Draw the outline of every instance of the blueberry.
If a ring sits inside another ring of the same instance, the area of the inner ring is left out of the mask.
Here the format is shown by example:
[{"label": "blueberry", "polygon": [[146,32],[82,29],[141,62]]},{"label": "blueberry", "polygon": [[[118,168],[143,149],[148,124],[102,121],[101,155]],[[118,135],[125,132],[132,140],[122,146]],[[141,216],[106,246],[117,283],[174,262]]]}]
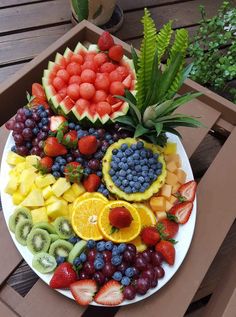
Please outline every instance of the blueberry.
[{"label": "blueberry", "polygon": [[48,115],[46,111],[42,111],[40,114],[40,117],[43,118],[47,118]]},{"label": "blueberry", "polygon": [[61,158],[59,162],[62,166],[62,164],[65,165],[67,163],[65,159],[63,158]]},{"label": "blueberry", "polygon": [[123,169],[124,163],[122,162],[121,161],[118,165],[119,168],[122,169]]},{"label": "blueberry", "polygon": [[69,163],[73,161],[73,158],[70,154],[68,157],[67,155],[66,161],[67,159],[67,163]]},{"label": "blueberry", "polygon": [[162,168],[162,164],[163,163],[159,162],[157,164],[157,169],[161,169]]},{"label": "blueberry", "polygon": [[128,145],[124,143],[123,143],[120,148],[123,152],[127,149],[128,149]]},{"label": "blueberry", "polygon": [[115,256],[119,254],[118,247],[117,245],[114,245],[112,251],[112,256]]},{"label": "blueberry", "polygon": [[109,191],[106,189],[105,188],[102,192],[102,193],[104,196],[108,196],[109,195]]},{"label": "blueberry", "polygon": [[134,276],[135,271],[134,271],[133,267],[128,267],[125,271],[125,275],[130,278]]},{"label": "blueberry", "polygon": [[106,152],[106,151],[108,147],[109,146],[103,145],[101,148],[102,152]]},{"label": "blueberry", "polygon": [[75,125],[74,129],[78,131],[79,129],[80,131],[80,125],[76,124],[78,125]]},{"label": "blueberry", "polygon": [[59,178],[61,176],[59,171],[55,171],[52,173],[55,178]]},{"label": "blueberry", "polygon": [[132,192],[132,188],[129,186],[127,187],[125,187],[124,191],[128,194],[130,194]]},{"label": "blueberry", "polygon": [[123,170],[128,171],[129,168],[127,163],[124,163]]},{"label": "blueberry", "polygon": [[117,187],[120,187],[121,185],[121,181],[122,180],[118,179],[114,182]]},{"label": "blueberry", "polygon": [[[128,174],[127,176],[127,180],[130,181],[132,181],[133,177],[131,174]],[[127,170],[127,172],[128,172],[128,171]]]},{"label": "blueberry", "polygon": [[12,152],[16,152],[16,146],[12,146],[11,149]]},{"label": "blueberry", "polygon": [[126,157],[122,157],[121,160],[121,162],[126,163],[127,162],[127,158]]},{"label": "blueberry", "polygon": [[115,155],[119,152],[117,151],[119,150],[115,149],[113,151],[112,149],[112,154]]},{"label": "blueberry", "polygon": [[102,177],[102,172],[101,171],[97,171],[96,175],[97,173],[97,176]]},{"label": "blueberry", "polygon": [[122,158],[123,156],[123,155],[122,151],[119,150],[117,154],[118,159],[119,158]]},{"label": "blueberry", "polygon": [[141,188],[141,185],[138,181],[136,184],[135,182],[134,188],[138,190]]},{"label": "blueberry", "polygon": [[35,129],[34,127],[32,131],[34,135],[37,135],[39,132],[39,130],[36,126]]},{"label": "blueberry", "polygon": [[48,118],[42,118],[41,123],[44,125],[48,124],[49,122]]},{"label": "blueberry", "polygon": [[135,171],[140,172],[142,169],[143,168],[139,165],[136,165],[135,167]]},{"label": "blueberry", "polygon": [[105,140],[109,141],[113,138],[112,137],[110,134],[105,134]]},{"label": "blueberry", "polygon": [[57,265],[61,265],[59,264],[64,263],[66,258],[61,256],[58,256],[56,259]]},{"label": "blueberry", "polygon": [[93,128],[89,128],[88,132],[91,134],[93,134],[95,131],[95,129]]},{"label": "blueberry", "polygon": [[76,162],[81,163],[83,162],[83,158],[81,157],[77,157],[75,160]]},{"label": "blueberry", "polygon": [[99,270],[103,268],[105,264],[105,262],[101,259],[96,259],[94,262],[94,268],[97,270]]},{"label": "blueberry", "polygon": [[141,193],[145,191],[147,189],[142,186],[139,190],[140,193],[141,191]]},{"label": "blueberry", "polygon": [[111,241],[107,241],[105,244],[105,249],[108,250],[112,250],[113,248],[113,242]]},{"label": "blueberry", "polygon": [[134,166],[134,162],[132,157],[128,157],[127,160],[128,167],[129,166],[131,167]]},{"label": "blueberry", "polygon": [[123,253],[126,249],[126,244],[124,243],[122,243],[118,245],[118,249],[119,253]]},{"label": "blueberry", "polygon": [[113,279],[117,281],[121,281],[122,277],[122,273],[118,271],[116,271],[112,276]]},{"label": "blueberry", "polygon": [[77,132],[77,136],[79,139],[83,137],[84,135],[85,137],[84,131],[82,130],[78,130]]},{"label": "blueberry", "polygon": [[31,117],[32,115],[32,111],[26,108],[24,108],[24,113],[26,117]]},{"label": "blueberry", "polygon": [[111,262],[112,264],[116,266],[120,265],[122,261],[122,257],[118,255],[114,255],[113,257],[112,255]]},{"label": "blueberry", "polygon": [[115,171],[118,170],[118,164],[117,163],[112,161],[111,164],[111,169],[112,167]]},{"label": "blueberry", "polygon": [[60,168],[61,173],[64,173],[65,166],[63,164]]},{"label": "blueberry", "polygon": [[148,171],[149,169],[150,168],[146,165],[145,165],[143,166],[142,167],[142,171]]},{"label": "blueberry", "polygon": [[156,161],[153,157],[149,159],[148,162],[150,165],[157,163],[156,162]]},{"label": "blueberry", "polygon": [[100,151],[99,151],[95,153],[94,156],[95,159],[100,159],[104,156],[102,152]]},{"label": "blueberry", "polygon": [[88,175],[91,174],[92,170],[90,168],[86,167],[84,170],[84,174]]},{"label": "blueberry", "polygon": [[84,252],[82,253],[81,253],[79,257],[82,263],[86,262],[87,258],[86,254]]},{"label": "blueberry", "polygon": [[143,176],[139,176],[138,179],[139,182],[142,183],[143,183],[145,179],[144,178]]},{"label": "blueberry", "polygon": [[144,147],[144,143],[142,141],[138,141],[136,147],[137,145],[137,149],[142,149]]},{"label": "blueberry", "polygon": [[130,148],[133,150],[136,150],[137,149],[137,145],[136,144],[132,144]]},{"label": "blueberry", "polygon": [[134,153],[133,158],[133,160],[139,160],[140,157],[138,153]]},{"label": "blueberry", "polygon": [[75,244],[81,239],[79,239],[75,236],[73,236],[69,238],[68,241],[73,244]]},{"label": "blueberry", "polygon": [[95,248],[96,244],[97,243],[93,240],[91,239],[87,241],[87,247],[88,249],[92,249]]},{"label": "blueberry", "polygon": [[74,267],[75,266],[79,266],[81,263],[81,261],[80,257],[76,257],[73,262]]},{"label": "blueberry", "polygon": [[129,184],[131,187],[134,187],[135,183],[134,181],[130,181]]},{"label": "blueberry", "polygon": [[103,241],[101,241],[97,243],[97,250],[101,252],[105,250],[105,242]]},{"label": "blueberry", "polygon": [[138,176],[133,176],[133,181],[136,182],[138,181]]},{"label": "blueberry", "polygon": [[126,155],[129,156],[134,152],[130,149],[126,149],[125,152]]},{"label": "blueberry", "polygon": [[129,183],[128,180],[126,180],[126,179],[122,181],[122,185],[126,187],[126,185],[127,187]]},{"label": "blueberry", "polygon": [[44,106],[42,105],[41,104],[38,108],[38,110],[43,111],[45,110]]},{"label": "blueberry", "polygon": [[41,129],[42,129],[43,125],[40,121],[38,124],[38,128]]},{"label": "blueberry", "polygon": [[104,260],[104,257],[102,253],[98,252],[95,257],[95,259],[99,259]]},{"label": "blueberry", "polygon": [[126,176],[126,172],[124,170],[120,170],[119,173],[119,175],[125,177]]},{"label": "blueberry", "polygon": [[162,169],[157,169],[156,172],[157,175],[160,175],[162,173]]},{"label": "blueberry", "polygon": [[129,285],[131,281],[129,277],[125,276],[121,279],[121,284],[125,286],[128,286]]},{"label": "blueberry", "polygon": [[74,130],[75,128],[75,124],[72,122],[68,124],[69,129]]}]

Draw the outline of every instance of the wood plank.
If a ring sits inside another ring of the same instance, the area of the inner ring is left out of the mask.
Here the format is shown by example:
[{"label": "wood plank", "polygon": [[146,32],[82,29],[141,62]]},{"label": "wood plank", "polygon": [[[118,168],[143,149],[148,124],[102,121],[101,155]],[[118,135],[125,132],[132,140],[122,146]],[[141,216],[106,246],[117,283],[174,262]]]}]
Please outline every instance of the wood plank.
[{"label": "wood plank", "polygon": [[171,5],[174,7],[177,3],[184,2],[188,2],[193,1],[195,0],[136,0],[135,2],[131,1],[123,0],[118,0],[117,2],[121,7],[124,11],[133,11],[139,9],[143,9],[141,8],[147,7],[147,8],[151,6],[151,7],[156,6]]},{"label": "wood plank", "polygon": [[17,6],[27,4],[29,2],[33,3],[34,2],[39,2],[48,1],[46,0],[1,0],[0,4],[0,8],[6,7]]},{"label": "wood plank", "polygon": [[27,32],[12,34],[13,35],[2,36],[0,39],[0,54],[1,58],[0,65],[6,65],[4,64],[14,63],[25,60],[29,60],[33,58],[40,53],[61,36],[72,28],[72,23],[67,23],[69,24],[56,26],[45,29],[40,29]]},{"label": "wood plank", "polygon": [[9,317],[17,317],[17,315],[11,310],[1,301],[0,302],[0,316]]},{"label": "wood plank", "polygon": [[[236,161],[232,160],[232,149],[236,149],[236,128],[235,128],[212,164],[200,182],[198,188],[198,211],[197,220],[194,237],[188,254],[179,270],[168,284],[156,294],[142,302],[135,305],[127,306],[119,310],[117,317],[130,316],[140,317],[146,315],[150,317],[156,316],[157,311],[164,317],[174,316],[177,317],[182,317],[191,301],[201,282],[216,254],[222,242],[235,218],[234,195],[234,184],[236,175]],[[222,210],[228,210],[224,215],[224,221],[222,221]],[[225,199],[221,199],[223,193]],[[211,234],[209,234],[209,228],[211,228]]]},{"label": "wood plank", "polygon": [[236,307],[236,289],[235,289],[228,303],[222,316],[223,317],[235,317]]},{"label": "wood plank", "polygon": [[19,69],[23,68],[26,63],[26,62],[24,63],[16,64],[4,67],[1,67],[0,70],[0,84],[16,73]]},{"label": "wood plank", "polygon": [[[19,33],[19,30],[24,30],[30,28],[43,27],[48,26],[53,24],[69,22],[71,14],[70,5],[69,1],[59,0],[55,0],[53,1],[41,2],[33,4],[28,4],[24,6],[15,7],[3,9],[0,12],[0,35],[9,32],[14,32],[16,29]],[[14,23],[11,22],[14,21]]]}]

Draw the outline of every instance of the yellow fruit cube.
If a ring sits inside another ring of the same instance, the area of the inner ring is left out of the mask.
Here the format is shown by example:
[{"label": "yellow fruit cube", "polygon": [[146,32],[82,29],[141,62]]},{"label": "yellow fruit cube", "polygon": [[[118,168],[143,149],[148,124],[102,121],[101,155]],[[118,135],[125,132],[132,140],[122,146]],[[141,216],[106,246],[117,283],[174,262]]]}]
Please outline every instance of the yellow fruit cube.
[{"label": "yellow fruit cube", "polygon": [[52,189],[52,190],[55,195],[55,196],[59,197],[63,195],[71,186],[69,182],[67,182],[65,178],[59,177],[61,178],[58,178],[56,182],[53,184]]},{"label": "yellow fruit cube", "polygon": [[166,166],[167,170],[173,173],[177,170],[178,166],[177,168],[176,162],[172,161],[171,161],[167,163]]},{"label": "yellow fruit cube", "polygon": [[174,186],[178,181],[177,175],[168,171],[167,172],[167,173],[165,181],[166,184]]},{"label": "yellow fruit cube", "polygon": [[153,197],[151,198],[149,204],[150,202],[150,206],[151,208],[154,212],[158,211],[162,211],[165,210],[165,201],[166,201],[164,197],[160,196],[158,197]]},{"label": "yellow fruit cube", "polygon": [[40,207],[44,205],[44,201],[41,190],[34,189],[32,190],[31,190],[27,197],[24,200],[21,204],[22,206],[29,207]]},{"label": "yellow fruit cube", "polygon": [[163,220],[167,218],[167,215],[165,211],[160,211],[156,212],[157,221],[159,221]]},{"label": "yellow fruit cube", "polygon": [[80,184],[74,183],[71,187],[76,197],[78,197],[84,193],[85,191],[85,189],[81,183]]},{"label": "yellow fruit cube", "polygon": [[176,183],[172,188],[172,194],[175,194],[178,190],[181,185],[180,183]]},{"label": "yellow fruit cube", "polygon": [[32,186],[37,175],[30,169],[26,169],[21,173],[20,178],[20,185],[19,189],[21,194],[25,196],[27,195],[32,188]]},{"label": "yellow fruit cube", "polygon": [[141,239],[140,235],[138,236],[133,240],[129,243],[131,243],[136,246],[136,248],[138,252],[142,252],[146,250],[147,249],[147,245],[143,243],[142,239]]},{"label": "yellow fruit cube", "polygon": [[171,154],[169,155],[165,155],[165,161],[167,162],[174,161],[179,169],[180,166],[181,168],[182,162],[181,164],[181,159],[179,155],[180,154]]},{"label": "yellow fruit cube", "polygon": [[58,201],[51,204],[47,206],[47,215],[52,219],[54,219],[61,216],[69,217],[69,214],[68,209],[62,201],[58,200]]},{"label": "yellow fruit cube", "polygon": [[171,194],[172,186],[167,184],[164,184],[161,189],[160,191],[160,195],[165,197],[168,198],[172,195]]},{"label": "yellow fruit cube", "polygon": [[177,144],[175,143],[168,142],[164,148],[164,154],[168,155],[173,154],[175,154],[177,150]]},{"label": "yellow fruit cube", "polygon": [[20,163],[25,162],[25,158],[19,155],[14,152],[10,151],[8,154],[7,159],[7,163],[11,165],[16,165]]},{"label": "yellow fruit cube", "polygon": [[19,190],[18,190],[14,192],[12,196],[13,203],[16,205],[22,204],[20,203],[24,200],[25,196],[22,195]]},{"label": "yellow fruit cube", "polygon": [[26,156],[25,161],[26,159],[26,163],[34,167],[36,165],[37,165],[38,162],[41,158],[39,156],[35,155],[28,155],[30,156]]},{"label": "yellow fruit cube", "polygon": [[53,175],[52,174],[40,175],[40,174],[36,177],[35,182],[36,186],[39,188],[43,188],[55,183],[56,181]]},{"label": "yellow fruit cube", "polygon": [[76,198],[77,197],[74,192],[72,188],[72,187],[70,188],[64,193],[62,197],[68,202],[73,202]]},{"label": "yellow fruit cube", "polygon": [[44,207],[43,207],[36,209],[32,209],[31,212],[33,224],[40,222],[47,222],[49,221],[46,208]]},{"label": "yellow fruit cube", "polygon": [[46,201],[45,199],[45,206],[46,206],[55,202],[59,200],[55,195],[51,195]]},{"label": "yellow fruit cube", "polygon": [[6,188],[5,187],[5,192],[11,195],[13,195],[13,194],[17,189],[19,183],[18,181],[18,177],[16,176],[12,176],[8,182]]},{"label": "yellow fruit cube", "polygon": [[171,195],[168,199],[169,202],[173,205],[178,202],[178,198],[173,195]]},{"label": "yellow fruit cube", "polygon": [[51,186],[49,186],[45,187],[42,191],[42,192],[44,199],[47,199],[54,194],[53,193]]},{"label": "yellow fruit cube", "polygon": [[175,172],[176,175],[179,183],[182,184],[184,184],[186,181],[186,173],[181,169],[177,169]]},{"label": "yellow fruit cube", "polygon": [[173,204],[171,204],[167,199],[166,201],[166,209],[164,209],[168,212],[173,206]]},{"label": "yellow fruit cube", "polygon": [[69,219],[72,219],[73,208],[73,204],[68,204],[68,209]]}]

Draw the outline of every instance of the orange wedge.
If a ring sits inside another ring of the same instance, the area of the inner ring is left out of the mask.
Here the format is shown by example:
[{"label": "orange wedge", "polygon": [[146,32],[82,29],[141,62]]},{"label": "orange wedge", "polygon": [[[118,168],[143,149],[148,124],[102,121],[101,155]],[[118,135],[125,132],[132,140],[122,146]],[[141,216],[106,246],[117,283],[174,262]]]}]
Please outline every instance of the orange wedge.
[{"label": "orange wedge", "polygon": [[150,208],[149,208],[145,205],[141,203],[136,203],[132,205],[138,210],[141,220],[141,225],[142,227],[147,226],[152,226],[156,224],[157,222],[156,218],[154,214]]}]

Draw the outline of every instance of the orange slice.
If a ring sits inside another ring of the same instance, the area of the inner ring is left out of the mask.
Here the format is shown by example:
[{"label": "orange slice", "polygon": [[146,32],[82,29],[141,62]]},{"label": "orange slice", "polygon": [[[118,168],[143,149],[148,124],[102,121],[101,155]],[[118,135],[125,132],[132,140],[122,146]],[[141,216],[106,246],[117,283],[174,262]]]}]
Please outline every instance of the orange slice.
[{"label": "orange slice", "polygon": [[72,226],[76,234],[81,238],[85,240],[94,239],[92,240],[97,240],[104,239],[100,230],[97,223],[99,214],[103,209],[107,203],[107,201],[103,199],[99,198],[89,198],[81,201],[76,204],[73,208],[72,216],[71,223],[72,221]]},{"label": "orange slice", "polygon": [[77,208],[77,204],[83,200],[91,198],[98,198],[103,200],[107,202],[108,202],[107,198],[102,194],[97,192],[89,193],[91,192],[87,192],[83,194],[76,199],[73,203],[73,208]]},{"label": "orange slice", "polygon": [[[141,228],[141,220],[138,212],[136,208],[130,204],[124,201],[112,201],[107,204],[103,209],[99,215],[98,221],[98,225],[102,233],[107,239],[117,243],[124,242],[128,242],[132,240],[137,237],[140,232]],[[112,208],[116,208],[117,207],[124,207],[128,209],[131,214],[133,219],[130,226],[128,227],[117,230],[112,230],[112,227],[109,221],[109,213]]]},{"label": "orange slice", "polygon": [[140,203],[136,203],[132,205],[138,210],[141,220],[141,225],[142,227],[147,226],[152,226],[156,224],[157,222],[156,218],[154,214],[151,209],[144,205],[145,204]]}]

